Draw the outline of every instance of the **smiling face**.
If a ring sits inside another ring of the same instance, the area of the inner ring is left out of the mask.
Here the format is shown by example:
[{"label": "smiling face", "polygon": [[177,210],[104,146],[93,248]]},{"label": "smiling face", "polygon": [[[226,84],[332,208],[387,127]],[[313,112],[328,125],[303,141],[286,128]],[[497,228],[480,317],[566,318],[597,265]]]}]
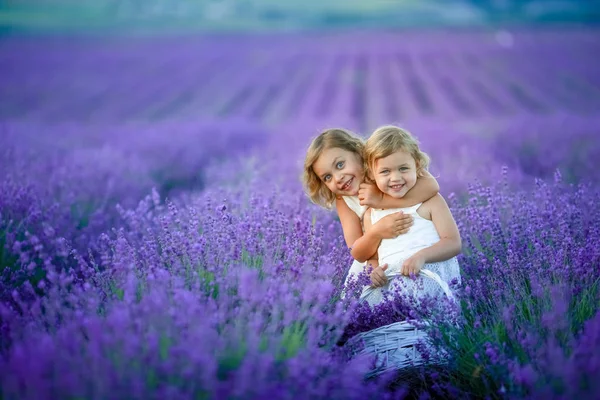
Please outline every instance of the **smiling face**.
[{"label": "smiling face", "polygon": [[362,162],[359,156],[352,152],[340,148],[333,147],[324,150],[313,165],[313,171],[332,193],[338,196],[354,196],[358,194],[359,186],[363,179],[364,175]]},{"label": "smiling face", "polygon": [[416,183],[417,177],[417,166],[413,157],[407,151],[399,150],[386,157],[375,160],[373,167],[373,177],[379,190],[383,193],[396,198],[403,198],[409,190],[413,188]]}]

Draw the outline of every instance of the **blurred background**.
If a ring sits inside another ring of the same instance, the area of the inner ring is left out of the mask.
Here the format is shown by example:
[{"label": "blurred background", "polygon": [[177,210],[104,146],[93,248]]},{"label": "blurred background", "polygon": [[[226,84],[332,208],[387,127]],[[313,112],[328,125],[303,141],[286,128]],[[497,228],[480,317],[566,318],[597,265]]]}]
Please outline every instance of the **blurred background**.
[{"label": "blurred background", "polygon": [[[328,126],[345,126],[366,135],[379,124],[394,123],[405,125],[424,141],[440,147],[439,157],[468,157],[479,145],[464,146],[470,141],[487,142],[499,164],[516,164],[526,175],[543,176],[567,162],[569,170],[591,168],[590,140],[594,140],[600,106],[600,74],[598,70],[600,1],[534,0],[530,1],[342,0],[297,1],[255,0],[3,0],[0,9],[0,119],[38,125],[24,129],[33,137],[58,135],[56,124],[78,124],[81,133],[88,132],[87,127],[134,123],[180,122],[188,125],[207,120],[266,128],[275,137],[285,137],[285,147],[297,149],[300,159],[309,138]],[[550,155],[566,131],[573,152]],[[479,173],[464,171],[464,182]],[[498,145],[509,136],[512,146]],[[480,158],[478,166],[487,164]]]}]

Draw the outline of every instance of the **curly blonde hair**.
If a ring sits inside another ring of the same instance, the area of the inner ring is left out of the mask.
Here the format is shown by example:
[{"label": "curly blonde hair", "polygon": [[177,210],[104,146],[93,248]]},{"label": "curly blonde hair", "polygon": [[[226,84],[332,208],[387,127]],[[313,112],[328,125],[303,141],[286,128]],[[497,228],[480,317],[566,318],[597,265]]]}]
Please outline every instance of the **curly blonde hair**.
[{"label": "curly blonde hair", "polygon": [[303,173],[301,179],[306,193],[312,202],[330,210],[336,197],[326,186],[313,170],[313,165],[325,150],[332,148],[339,148],[356,154],[359,158],[359,162],[363,164],[363,156],[364,142],[359,136],[348,130],[340,128],[333,128],[321,132],[311,143],[307,151],[304,163]]},{"label": "curly blonde hair", "polygon": [[429,167],[430,159],[426,153],[420,150],[418,140],[408,131],[402,128],[392,125],[388,125],[377,128],[367,140],[364,149],[364,155],[365,175],[372,179],[372,173],[375,162],[380,159],[387,157],[395,152],[401,150],[410,154],[415,161],[417,170],[417,176],[422,177]]}]

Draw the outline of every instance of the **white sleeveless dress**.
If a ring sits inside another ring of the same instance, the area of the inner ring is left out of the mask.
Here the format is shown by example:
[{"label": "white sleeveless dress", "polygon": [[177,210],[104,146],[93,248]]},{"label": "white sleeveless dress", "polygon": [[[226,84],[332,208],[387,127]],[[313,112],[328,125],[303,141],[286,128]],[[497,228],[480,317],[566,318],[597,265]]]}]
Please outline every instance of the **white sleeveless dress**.
[{"label": "white sleeveless dress", "polygon": [[[414,224],[406,234],[399,235],[395,238],[382,240],[378,250],[379,265],[389,264],[385,274],[388,278],[388,283],[382,287],[376,288],[366,287],[360,298],[373,305],[382,301],[384,291],[396,288],[410,296],[420,297],[425,295],[436,296],[445,294],[443,288],[433,280],[420,274],[415,279],[401,275],[400,272],[404,261],[420,250],[431,246],[441,239],[432,221],[423,218],[416,212],[422,203],[411,207],[380,210],[382,209],[371,209],[371,221],[373,225],[387,215],[401,211],[414,217]],[[460,271],[456,256],[448,260],[441,262],[424,264],[423,268],[438,274],[442,281],[448,284],[454,279],[460,284]]]},{"label": "white sleeveless dress", "polygon": [[[354,260],[346,276],[344,283],[343,289],[341,295],[342,298],[345,298],[345,290],[347,286],[350,279],[356,280],[358,275],[365,270],[366,262],[361,262]],[[342,198],[351,210],[357,214],[361,221],[368,207],[366,206],[361,206],[359,200],[357,196],[343,196]]]}]

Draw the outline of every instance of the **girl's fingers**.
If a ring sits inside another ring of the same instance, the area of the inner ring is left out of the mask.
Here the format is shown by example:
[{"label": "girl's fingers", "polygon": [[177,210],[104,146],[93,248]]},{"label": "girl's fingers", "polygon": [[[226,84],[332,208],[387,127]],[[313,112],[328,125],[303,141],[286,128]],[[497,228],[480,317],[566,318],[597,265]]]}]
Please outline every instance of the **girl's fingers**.
[{"label": "girl's fingers", "polygon": [[406,228],[411,226],[415,223],[411,220],[409,221],[398,221],[395,225],[401,228]]},{"label": "girl's fingers", "polygon": [[372,279],[373,284],[377,286],[382,286],[384,282],[380,275],[378,273],[374,273],[376,274],[373,274]]}]

